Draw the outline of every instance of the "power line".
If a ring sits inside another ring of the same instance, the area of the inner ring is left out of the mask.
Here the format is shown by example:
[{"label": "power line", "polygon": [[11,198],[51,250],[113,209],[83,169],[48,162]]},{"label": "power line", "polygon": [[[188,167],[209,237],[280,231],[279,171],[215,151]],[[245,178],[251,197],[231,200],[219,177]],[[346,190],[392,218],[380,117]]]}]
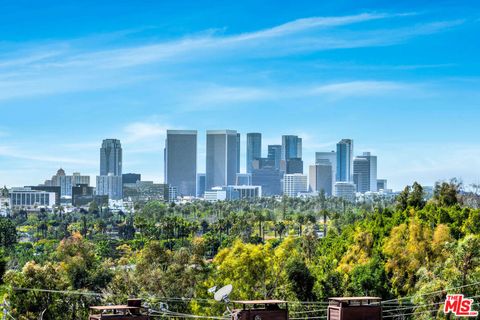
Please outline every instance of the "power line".
[{"label": "power line", "polygon": [[405,297],[383,301],[382,303],[394,301],[400,301],[409,298],[418,297],[435,294],[440,293],[444,293],[444,292],[456,289],[459,289],[476,285],[480,285],[480,281],[474,283],[450,288],[432,292],[427,293],[418,295],[414,295]]},{"label": "power line", "polygon": [[45,292],[51,293],[68,294],[85,295],[94,296],[104,296],[105,294],[94,292],[83,291],[65,290],[44,289],[34,288],[26,288],[12,287],[13,290],[18,291],[24,291]]},{"label": "power line", "polygon": [[440,310],[436,309],[432,309],[434,310],[430,310],[415,312],[403,314],[390,315],[386,316],[382,316],[382,318],[390,318],[399,317],[403,317],[411,315],[416,315],[424,313],[440,312]]}]

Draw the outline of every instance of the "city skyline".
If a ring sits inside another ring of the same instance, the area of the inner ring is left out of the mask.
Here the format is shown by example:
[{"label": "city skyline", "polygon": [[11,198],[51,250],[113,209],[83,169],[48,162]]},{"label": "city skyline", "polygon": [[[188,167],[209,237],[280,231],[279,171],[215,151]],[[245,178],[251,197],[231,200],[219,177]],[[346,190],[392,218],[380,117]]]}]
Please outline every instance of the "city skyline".
[{"label": "city skyline", "polygon": [[379,158],[378,177],[387,178],[392,189],[398,190],[415,181],[432,186],[436,181],[457,177],[468,184],[480,181],[480,146],[477,140],[477,121],[480,117],[478,88],[480,84],[478,57],[479,6],[465,1],[413,2],[393,3],[386,1],[364,4],[347,1],[326,4],[308,1],[283,5],[273,12],[269,9],[275,2],[207,5],[201,1],[190,3],[192,11],[172,2],[132,4],[118,3],[100,6],[88,1],[82,6],[66,0],[64,6],[33,3],[27,12],[22,9],[22,1],[10,2],[1,14],[2,21],[0,57],[0,184],[10,186],[37,184],[60,168],[90,176],[92,182],[98,174],[98,144],[104,137],[121,140],[125,156],[122,162],[123,172],[140,172],[145,180],[163,181],[163,151],[166,129],[199,131],[197,172],[205,172],[205,130],[231,128],[241,133],[241,172],[245,172],[245,142],[247,132],[262,132],[262,156],[267,157],[267,145],[280,145],[282,134],[302,137],[304,172],[314,163],[315,153],[336,150],[336,143],[345,136],[355,140],[355,156],[370,151]]},{"label": "city skyline", "polygon": [[[162,154],[163,162],[160,169],[163,174],[160,179],[151,179],[149,175],[145,175],[141,170],[130,170],[122,171],[131,174],[137,174],[141,175],[143,180],[147,180],[154,181],[158,183],[168,183],[165,178],[165,170],[166,148],[169,134],[174,135],[193,134],[196,138],[191,142],[195,141],[196,156],[193,161],[197,164],[196,175],[201,174],[205,175],[206,168],[207,154],[199,151],[202,147],[199,141],[205,144],[202,149],[207,149],[206,144],[208,134],[216,135],[221,134],[234,135],[230,148],[237,150],[238,144],[238,136],[242,136],[243,143],[240,143],[241,157],[234,156],[235,160],[240,160],[240,174],[248,174],[247,169],[247,154],[248,144],[247,135],[251,133],[241,133],[234,129],[206,130],[203,136],[201,131],[194,129],[185,129],[181,130],[173,129],[166,129],[165,139],[163,142]],[[335,175],[339,173],[334,169],[338,166],[337,152],[339,146],[346,141],[353,143],[354,139],[342,138],[337,143],[333,143],[330,151],[325,150],[313,152],[313,159],[299,158],[303,161],[304,175],[310,177],[310,173],[311,167],[324,162],[331,154],[335,160],[332,166],[332,173],[333,185],[336,180]],[[100,151],[100,157],[97,161],[96,168],[100,167],[100,172],[102,169],[102,160],[104,147],[106,142],[113,142],[119,146],[120,150],[120,169],[123,165],[122,144],[121,139],[111,138],[102,139]],[[355,159],[363,158],[370,155],[372,151],[359,150],[352,145],[352,154],[351,183],[355,183],[353,172]],[[280,147],[283,145],[271,144],[265,145],[264,139],[262,133],[256,132],[253,134],[260,134],[262,147],[261,150],[261,159],[268,159],[268,151],[269,147]],[[395,191],[400,191],[403,186],[399,189],[392,188],[391,185],[394,184],[390,180],[388,175],[380,175],[376,171],[375,174],[379,180],[387,179],[389,188]],[[43,185],[43,180],[37,181],[31,181],[27,184],[5,185],[8,187],[17,187],[23,185]],[[286,137],[290,137],[294,136],[299,139],[301,149],[299,149],[300,155],[303,151],[301,145],[302,137],[295,135],[280,135],[278,140],[281,141]],[[70,170],[70,167],[60,166],[57,171],[57,175],[61,170],[63,173],[65,168],[77,175],[80,170],[74,168]],[[90,174],[88,173],[81,175],[90,178],[94,183],[96,176],[98,180],[98,172]],[[432,185],[436,182],[448,180],[448,178],[436,180]],[[375,154],[375,166],[378,172],[376,156]],[[332,150],[337,147],[337,151]],[[195,176],[195,181],[199,178]],[[192,159],[192,154],[189,158]],[[380,165],[383,162],[379,161]]]}]

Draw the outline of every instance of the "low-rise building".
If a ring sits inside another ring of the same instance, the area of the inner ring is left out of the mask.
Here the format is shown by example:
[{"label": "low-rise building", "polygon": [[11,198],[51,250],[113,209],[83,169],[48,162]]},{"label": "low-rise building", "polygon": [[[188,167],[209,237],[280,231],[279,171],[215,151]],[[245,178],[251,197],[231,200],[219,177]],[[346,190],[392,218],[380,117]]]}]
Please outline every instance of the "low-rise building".
[{"label": "low-rise building", "polygon": [[348,201],[354,202],[356,198],[356,185],[353,183],[340,181],[335,183],[334,190],[334,196],[337,197],[342,198]]},{"label": "low-rise building", "polygon": [[10,205],[12,210],[19,210],[23,209],[28,210],[36,210],[42,208],[47,208],[51,209],[56,203],[56,196],[54,192],[49,192],[37,190],[33,190],[30,188],[12,188],[9,192],[10,201]]}]

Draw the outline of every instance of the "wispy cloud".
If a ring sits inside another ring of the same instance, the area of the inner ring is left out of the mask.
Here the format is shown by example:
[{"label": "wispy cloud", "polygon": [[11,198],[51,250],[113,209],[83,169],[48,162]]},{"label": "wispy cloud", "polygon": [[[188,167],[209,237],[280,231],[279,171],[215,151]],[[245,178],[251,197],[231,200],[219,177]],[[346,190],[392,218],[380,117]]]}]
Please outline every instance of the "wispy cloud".
[{"label": "wispy cloud", "polygon": [[[6,56],[0,57],[0,100],[14,99],[42,95],[49,95],[73,92],[115,88],[149,80],[154,76],[161,81],[167,80],[159,74],[161,69],[172,68],[180,71],[183,63],[201,65],[205,63],[213,64],[217,61],[237,62],[246,59],[281,56],[299,53],[329,50],[392,45],[404,42],[414,37],[441,32],[462,24],[464,20],[442,21],[418,24],[406,27],[393,27],[389,29],[355,28],[350,30],[338,29],[338,27],[384,19],[402,18],[408,14],[364,13],[356,15],[329,17],[312,17],[299,19],[266,29],[237,34],[204,33],[168,41],[107,49],[100,47],[75,47],[80,41],[59,44],[53,43],[46,50],[44,42],[38,50],[34,47],[25,55],[25,50],[10,53]],[[261,97],[264,93],[247,88],[244,90],[233,89],[224,93],[240,100],[249,100],[252,96]],[[156,64],[157,68],[150,71],[136,69]],[[202,97],[208,99],[207,93]],[[216,99],[221,99],[219,94]]]},{"label": "wispy cloud", "polygon": [[157,139],[166,135],[167,126],[161,125],[157,123],[138,122],[134,122],[129,124],[125,126],[124,131],[125,138],[122,140],[126,143],[138,143],[136,142],[152,139],[152,138]]},{"label": "wispy cloud", "polygon": [[186,106],[182,109],[185,111],[204,109],[215,109],[220,108],[226,105],[230,106],[237,103],[241,105],[246,102],[275,101],[290,99],[309,98],[325,99],[329,101],[349,98],[354,97],[367,97],[392,95],[404,92],[408,92],[412,96],[421,92],[427,92],[427,84],[413,83],[406,83],[394,81],[366,80],[358,80],[356,81],[334,82],[328,83],[280,86],[244,87],[239,87],[215,85],[209,85],[195,89],[190,96],[180,97],[179,103]]},{"label": "wispy cloud", "polygon": [[[85,159],[75,157],[62,157],[54,154],[46,155],[46,152],[42,153],[38,152],[32,153],[25,152],[11,146],[0,146],[0,156],[8,158],[13,158],[25,160],[41,162],[54,163],[61,165],[63,164],[86,165],[91,165],[92,161]],[[63,154],[63,152],[58,152],[58,154]]]},{"label": "wispy cloud", "polygon": [[331,98],[335,98],[336,99],[354,96],[371,96],[380,95],[397,91],[406,90],[410,90],[414,88],[413,85],[396,82],[386,81],[352,81],[350,82],[345,82],[322,85],[317,87],[312,90],[312,94],[317,95],[325,95]]}]

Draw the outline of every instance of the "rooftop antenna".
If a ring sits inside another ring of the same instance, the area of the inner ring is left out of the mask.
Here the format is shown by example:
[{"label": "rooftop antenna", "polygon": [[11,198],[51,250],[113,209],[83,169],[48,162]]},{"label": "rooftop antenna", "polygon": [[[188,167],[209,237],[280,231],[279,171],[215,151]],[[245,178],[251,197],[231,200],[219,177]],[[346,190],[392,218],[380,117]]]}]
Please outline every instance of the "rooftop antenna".
[{"label": "rooftop antenna", "polygon": [[233,289],[233,285],[229,284],[217,290],[216,291],[216,287],[211,288],[208,290],[210,293],[214,293],[214,299],[219,302],[223,301],[229,313],[232,314],[232,312],[229,307],[228,304],[230,303],[229,296]]}]

